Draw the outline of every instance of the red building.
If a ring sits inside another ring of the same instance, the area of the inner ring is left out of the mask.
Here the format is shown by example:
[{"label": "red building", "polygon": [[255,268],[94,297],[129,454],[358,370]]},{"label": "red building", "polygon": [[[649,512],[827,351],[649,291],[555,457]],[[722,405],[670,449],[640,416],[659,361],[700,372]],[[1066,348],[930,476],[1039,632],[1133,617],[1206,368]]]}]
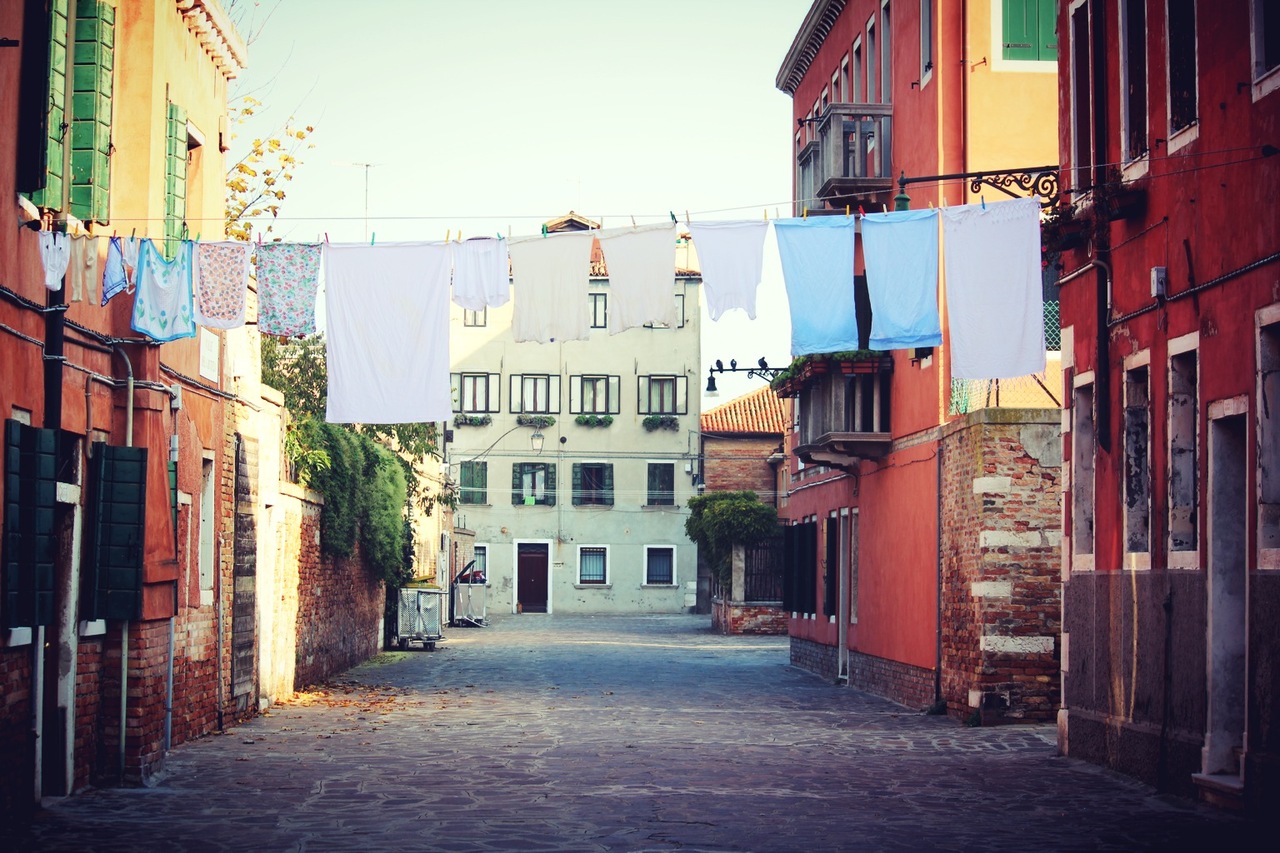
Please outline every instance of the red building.
[{"label": "red building", "polygon": [[1280,798],[1280,446],[1280,221],[1275,200],[1280,169],[1280,12],[1271,2],[1085,2],[1062,3],[1057,26],[1062,37],[1060,139],[1063,184],[1070,204],[1052,227],[1054,247],[1062,249],[1061,297],[1066,401],[1064,451],[1069,463],[1064,542],[1063,706],[1059,733],[1063,752],[1126,772],[1167,790],[1273,811]]},{"label": "red building", "polygon": [[[780,394],[796,399],[780,506],[788,526],[791,659],[798,666],[918,708],[929,707],[974,721],[1052,720],[1058,706],[1059,430],[1057,352],[1049,353],[1049,376],[980,384],[951,381],[950,334],[943,312],[943,345],[937,348],[808,357],[773,383]],[[942,3],[929,0],[815,0],[777,76],[777,87],[794,98],[796,215],[838,215],[893,207],[903,175],[914,207],[954,205],[1001,197],[1001,190],[959,176],[1055,162],[1056,45],[1050,15],[1040,16],[1042,3]],[[853,285],[865,292],[860,241]],[[875,318],[864,314],[858,324],[864,332]],[[1056,304],[1048,301],[1045,316],[1056,317]]]}]

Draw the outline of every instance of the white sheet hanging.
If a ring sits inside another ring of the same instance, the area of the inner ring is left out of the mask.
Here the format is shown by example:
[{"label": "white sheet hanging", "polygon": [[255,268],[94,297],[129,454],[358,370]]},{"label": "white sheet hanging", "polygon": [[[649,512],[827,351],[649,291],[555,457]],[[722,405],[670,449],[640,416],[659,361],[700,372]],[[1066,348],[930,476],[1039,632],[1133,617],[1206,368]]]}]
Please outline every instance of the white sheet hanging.
[{"label": "white sheet hanging", "polygon": [[354,244],[327,244],[324,249],[326,284],[326,351],[328,374],[327,421],[341,423],[413,423],[448,420],[451,415],[449,372],[448,318],[450,255],[447,243],[390,243],[376,245]]},{"label": "white sheet hanging", "polygon": [[945,285],[951,344],[952,377],[959,379],[987,379],[1010,378],[1043,372],[1046,366],[1040,247],[1039,204],[1035,197],[988,204],[943,208]]},{"label": "white sheet hanging", "polygon": [[713,321],[718,320],[727,310],[742,309],[753,321],[756,316],[756,294],[762,278],[763,248],[768,223],[763,220],[726,220],[689,223],[694,242],[709,316]]},{"label": "white sheet hanging", "polygon": [[579,231],[517,239],[509,242],[514,292],[512,331],[516,342],[547,342],[587,339],[590,329],[590,315],[588,299],[591,254],[594,231]]},{"label": "white sheet hanging", "polygon": [[510,298],[510,276],[506,240],[499,238],[472,238],[463,242],[450,244],[453,266],[453,301],[461,307],[471,310],[480,310],[486,307],[496,307],[506,304]]},{"label": "white sheet hanging", "polygon": [[610,335],[650,323],[677,326],[679,317],[674,294],[674,268],[676,233],[676,223],[672,221],[654,225],[603,230],[596,232],[605,256],[609,279],[608,323]]}]

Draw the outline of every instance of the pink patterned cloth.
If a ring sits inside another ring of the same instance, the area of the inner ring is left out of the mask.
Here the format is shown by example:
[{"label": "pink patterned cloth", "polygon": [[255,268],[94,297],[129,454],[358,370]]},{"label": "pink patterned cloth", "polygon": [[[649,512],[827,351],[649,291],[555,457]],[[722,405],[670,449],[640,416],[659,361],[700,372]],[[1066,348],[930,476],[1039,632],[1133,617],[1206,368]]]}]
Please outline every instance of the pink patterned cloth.
[{"label": "pink patterned cloth", "polygon": [[268,243],[257,245],[257,269],[259,297],[258,331],[263,334],[289,337],[315,333],[315,307],[322,249],[319,243]]},{"label": "pink patterned cloth", "polygon": [[198,323],[209,328],[226,329],[237,328],[244,325],[246,296],[249,276],[249,243],[236,241],[202,242],[196,244],[195,299],[195,318]]}]

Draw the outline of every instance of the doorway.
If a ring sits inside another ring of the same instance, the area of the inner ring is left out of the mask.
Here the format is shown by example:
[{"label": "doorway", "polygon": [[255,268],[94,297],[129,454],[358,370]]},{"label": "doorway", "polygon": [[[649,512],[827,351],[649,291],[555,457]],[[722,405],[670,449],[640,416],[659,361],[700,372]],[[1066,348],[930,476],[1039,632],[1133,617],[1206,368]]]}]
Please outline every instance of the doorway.
[{"label": "doorway", "polygon": [[517,543],[516,579],[516,612],[533,613],[549,613],[549,543]]},{"label": "doorway", "polygon": [[1247,607],[1246,515],[1247,429],[1243,414],[1209,420],[1207,624],[1207,723],[1202,758],[1202,773],[1240,777],[1246,725],[1246,667]]}]

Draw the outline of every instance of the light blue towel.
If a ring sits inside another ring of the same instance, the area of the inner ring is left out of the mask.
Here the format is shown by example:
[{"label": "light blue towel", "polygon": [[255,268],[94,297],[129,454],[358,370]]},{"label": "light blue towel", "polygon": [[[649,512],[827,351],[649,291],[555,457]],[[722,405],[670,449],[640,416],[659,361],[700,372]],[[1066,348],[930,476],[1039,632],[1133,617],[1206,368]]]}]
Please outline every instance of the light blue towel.
[{"label": "light blue towel", "polygon": [[869,214],[862,219],[862,241],[866,276],[872,311],[872,321],[869,339],[869,348],[887,350],[941,345],[942,341],[938,303],[938,277],[939,255],[937,210],[928,209]]},{"label": "light blue towel", "polygon": [[859,338],[855,307],[854,266],[855,219],[844,216],[779,219],[774,224],[791,314],[793,356],[857,350]]}]

